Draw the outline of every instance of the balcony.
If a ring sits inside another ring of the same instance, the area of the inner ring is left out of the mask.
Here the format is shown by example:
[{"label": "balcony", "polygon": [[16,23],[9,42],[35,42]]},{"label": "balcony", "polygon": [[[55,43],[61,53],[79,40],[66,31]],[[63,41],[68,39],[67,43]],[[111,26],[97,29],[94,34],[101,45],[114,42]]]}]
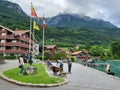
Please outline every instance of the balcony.
[{"label": "balcony", "polygon": [[[25,42],[29,42],[29,38],[23,37],[16,37],[13,35],[9,35],[1,36],[0,34],[0,39],[17,39],[21,40]],[[31,40],[32,43],[35,41]]]},{"label": "balcony", "polygon": [[0,50],[0,53],[13,54],[28,54],[28,50],[13,50],[9,49],[7,50]]},{"label": "balcony", "polygon": [[19,42],[14,42],[16,43],[10,42],[6,42],[4,43],[0,43],[0,46],[16,46],[20,47],[29,48],[29,46],[30,45],[26,44]]},{"label": "balcony", "polygon": [[0,39],[15,39],[14,35],[6,35],[4,36],[0,36]]}]

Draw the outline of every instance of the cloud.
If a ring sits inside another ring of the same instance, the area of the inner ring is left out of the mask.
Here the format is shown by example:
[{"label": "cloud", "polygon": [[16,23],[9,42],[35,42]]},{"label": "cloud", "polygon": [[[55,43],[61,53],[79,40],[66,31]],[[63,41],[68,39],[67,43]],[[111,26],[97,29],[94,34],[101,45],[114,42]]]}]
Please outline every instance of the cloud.
[{"label": "cloud", "polygon": [[42,16],[44,13],[46,16],[47,17],[51,17],[56,15],[60,13],[75,13],[81,15],[79,14],[83,14],[89,16],[93,18],[97,18],[109,21],[118,26],[120,26],[120,0],[33,0],[35,1],[31,0],[8,0],[14,2],[20,5],[27,14],[30,15],[31,11],[30,9],[31,7],[30,3],[32,2],[33,5],[38,15],[38,16]]}]

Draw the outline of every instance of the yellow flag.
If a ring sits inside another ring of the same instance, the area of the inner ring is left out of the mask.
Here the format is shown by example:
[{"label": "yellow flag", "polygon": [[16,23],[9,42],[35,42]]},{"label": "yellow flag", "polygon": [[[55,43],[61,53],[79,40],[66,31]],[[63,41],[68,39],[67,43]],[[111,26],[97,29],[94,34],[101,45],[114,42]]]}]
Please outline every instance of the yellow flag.
[{"label": "yellow flag", "polygon": [[33,26],[34,30],[40,30],[40,29],[36,22],[34,20],[33,24],[35,24]]}]

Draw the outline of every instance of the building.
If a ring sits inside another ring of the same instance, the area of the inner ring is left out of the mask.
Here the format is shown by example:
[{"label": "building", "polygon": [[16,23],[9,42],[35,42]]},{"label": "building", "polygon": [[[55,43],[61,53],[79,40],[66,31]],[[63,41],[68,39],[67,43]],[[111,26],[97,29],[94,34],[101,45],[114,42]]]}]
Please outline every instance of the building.
[{"label": "building", "polygon": [[16,30],[14,31],[1,25],[0,26],[0,55],[5,55],[3,56],[9,55],[7,56],[12,55],[16,55],[27,54],[31,52],[33,52],[34,49],[32,49],[36,47],[35,46],[36,42],[37,42],[32,34],[30,36],[30,30]]},{"label": "building", "polygon": [[81,60],[88,59],[90,59],[91,56],[89,52],[87,51],[88,52],[84,51],[76,51],[72,53],[71,56],[75,56],[77,58]]},{"label": "building", "polygon": [[[45,45],[44,48],[44,50],[47,50],[54,54],[56,52],[57,52],[58,49],[56,45]],[[43,49],[43,47],[41,45],[39,48],[39,52],[42,53]]]},{"label": "building", "polygon": [[57,46],[55,45],[45,45],[44,48],[44,50],[48,50],[53,53],[55,53],[57,50]]}]

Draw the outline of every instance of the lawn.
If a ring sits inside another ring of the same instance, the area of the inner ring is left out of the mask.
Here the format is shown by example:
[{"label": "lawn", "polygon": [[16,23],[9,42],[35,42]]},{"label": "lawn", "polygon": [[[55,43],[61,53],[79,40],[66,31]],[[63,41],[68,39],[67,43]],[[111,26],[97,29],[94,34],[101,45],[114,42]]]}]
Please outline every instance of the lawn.
[{"label": "lawn", "polygon": [[3,72],[4,75],[9,78],[12,79],[23,82],[27,83],[38,84],[55,84],[60,83],[64,81],[64,79],[60,77],[53,77],[49,76],[47,72],[46,71],[45,66],[41,64],[42,65],[38,64],[33,65],[37,67],[38,67],[36,74],[30,75],[19,75],[19,68],[17,67]]}]

